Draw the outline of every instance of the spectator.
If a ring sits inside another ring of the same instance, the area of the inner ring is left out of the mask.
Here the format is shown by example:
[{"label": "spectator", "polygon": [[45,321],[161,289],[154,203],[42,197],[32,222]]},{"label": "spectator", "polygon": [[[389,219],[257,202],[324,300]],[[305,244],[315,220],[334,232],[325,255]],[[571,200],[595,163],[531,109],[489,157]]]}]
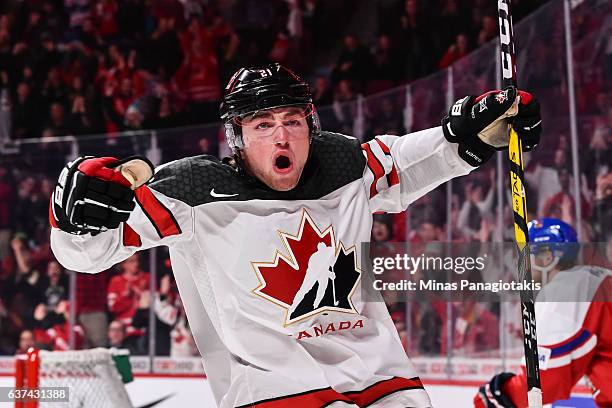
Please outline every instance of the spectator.
[{"label": "spectator", "polygon": [[87,106],[85,98],[83,95],[75,95],[72,101],[70,115],[67,121],[67,127],[76,135],[84,135],[97,133],[98,129],[96,122],[96,119],[91,111],[89,106]]},{"label": "spectator", "polygon": [[472,355],[476,352],[493,352],[498,350],[499,346],[499,336],[498,331],[491,331],[491,327],[499,327],[498,317],[485,307],[483,303],[470,301],[466,302],[457,303],[455,316],[456,316],[453,326],[453,349],[460,352],[461,355]]},{"label": "spectator", "polygon": [[55,66],[49,69],[48,73],[41,92],[45,102],[46,106],[51,108],[55,105],[65,108],[68,104],[68,97],[69,91],[68,87],[64,83],[59,68]]},{"label": "spectator", "polygon": [[108,275],[107,271],[102,273],[90,274],[76,273],[76,285],[77,317],[79,322],[84,329],[87,342],[91,347],[103,347],[107,339],[107,295],[104,290],[99,289],[107,287]]},{"label": "spectator", "polygon": [[333,92],[328,80],[327,76],[319,75],[316,80],[313,92],[313,102],[315,106],[320,107],[331,105],[333,101]]},{"label": "spectator", "polygon": [[215,52],[215,44],[211,32],[195,18],[189,25],[188,29],[182,36],[182,45],[185,58],[182,65],[175,76],[180,88],[186,95],[193,123],[206,123],[218,120],[218,104],[221,94],[221,90],[219,64]]},{"label": "spectator", "polygon": [[609,151],[612,144],[612,107],[608,107],[606,116],[597,118],[590,143],[584,159],[581,163],[585,170],[584,172],[590,182],[589,186],[591,190],[594,190],[596,180],[599,176],[612,170],[612,153]]},{"label": "spectator", "polygon": [[34,338],[34,334],[32,330],[26,329],[21,332],[19,336],[19,340],[17,350],[15,351],[15,355],[26,354],[28,350],[32,347],[36,347],[35,339]]},{"label": "spectator", "polygon": [[396,48],[391,38],[388,34],[381,34],[378,37],[373,59],[374,63],[372,79],[380,81],[384,81],[383,84],[379,84],[375,89],[370,89],[368,93],[379,92],[387,89],[400,82],[404,72],[403,61],[399,52]]},{"label": "spectator", "polygon": [[157,26],[155,30],[148,39],[144,50],[151,72],[163,72],[164,76],[172,77],[181,65],[184,57],[179,38],[175,25],[175,20],[171,18],[159,18],[157,22]]},{"label": "spectator", "polygon": [[197,348],[190,329],[189,324],[184,312],[182,306],[176,323],[171,332],[171,340],[170,357],[191,357],[199,355]]},{"label": "spectator", "polygon": [[440,60],[438,65],[441,70],[448,67],[460,59],[467,55],[468,51],[468,40],[466,35],[462,33],[457,36],[455,43],[451,45],[447,51]]},{"label": "spectator", "polygon": [[347,134],[351,134],[353,129],[353,122],[355,118],[356,104],[354,103],[356,98],[351,82],[347,79],[343,79],[338,84],[334,96],[333,110],[335,118],[336,126],[339,132]]},{"label": "spectator", "polygon": [[348,35],[344,37],[344,47],[332,71],[332,78],[333,82],[338,83],[344,80],[353,81],[362,88],[372,71],[372,57],[366,47],[359,43],[358,39],[353,35]]},{"label": "spectator", "polygon": [[372,128],[371,134],[376,135],[389,134],[398,136],[404,134],[405,130],[403,124],[403,117],[397,103],[393,100],[391,96],[383,96],[380,101],[378,109],[374,114],[370,115],[371,117],[370,123]]},{"label": "spectator", "polygon": [[68,17],[68,28],[65,34],[67,40],[69,41],[78,40],[79,36],[83,34],[83,28],[85,21],[89,18],[91,5],[90,4],[90,0],[64,0],[64,7],[66,14]]},{"label": "spectator", "polygon": [[25,324],[28,316],[32,316],[35,306],[43,300],[42,279],[41,273],[34,266],[32,260],[32,253],[23,234],[16,234],[11,241],[12,255],[11,262],[13,265],[12,270],[5,284],[5,292],[2,297],[6,302],[8,309],[17,313],[17,315],[25,319],[23,324]]},{"label": "spectator", "polygon": [[125,343],[126,336],[126,332],[125,327],[121,321],[115,320],[109,324],[108,329],[108,336],[107,347],[112,348],[128,348]]},{"label": "spectator", "polygon": [[153,306],[156,319],[155,320],[156,344],[155,355],[162,356],[168,356],[171,352],[171,332],[177,323],[179,319],[181,311],[181,306],[176,285],[169,274],[165,274],[160,280],[158,293],[152,298],[149,291],[145,291],[141,297],[138,309],[135,314],[133,320],[134,326],[142,329],[143,331],[147,331],[149,324],[150,308]]},{"label": "spectator", "polygon": [[122,34],[120,35],[133,44],[141,40],[143,35],[146,31],[146,18],[147,12],[144,0],[127,0],[118,2],[117,20],[118,32]]},{"label": "spectator", "polygon": [[17,85],[16,94],[13,98],[12,103],[12,139],[32,138],[36,137],[38,128],[41,124],[39,121],[40,115],[39,110],[40,108],[37,103],[36,98],[31,92],[31,86],[26,82],[21,82]]},{"label": "spectator", "polygon": [[117,18],[119,7],[115,0],[96,0],[93,5],[93,9],[92,15],[99,34],[106,42],[113,41],[119,32]]},{"label": "spectator", "polygon": [[34,312],[34,317],[35,321],[34,328],[35,341],[40,344],[42,348],[55,351],[65,351],[71,348],[69,343],[71,329],[74,334],[74,349],[79,349],[83,348],[84,342],[84,333],[82,327],[77,324],[71,327],[70,324],[70,303],[67,301],[60,301],[54,309],[49,309],[42,303],[37,306]]},{"label": "spectator", "polygon": [[482,28],[478,35],[478,45],[483,45],[487,42],[498,36],[499,32],[498,23],[497,18],[490,15],[485,15],[482,19]]},{"label": "spectator", "polygon": [[493,213],[494,193],[495,171],[490,171],[490,184],[487,190],[486,196],[483,196],[484,185],[474,182],[467,182],[465,186],[465,200],[459,212],[457,222],[457,228],[463,232],[469,240],[479,240],[483,220],[487,221],[493,219]]},{"label": "spectator", "polygon": [[115,320],[110,323],[108,327],[107,340],[105,347],[110,348],[125,349],[129,350],[131,355],[141,355],[143,354],[142,350],[135,345],[133,337],[126,337],[126,327],[121,321]]},{"label": "spectator", "polygon": [[445,44],[449,44],[453,42],[462,30],[464,30],[468,22],[468,18],[463,11],[464,9],[459,9],[458,0],[444,0],[444,4],[440,18],[440,27],[445,27],[442,31],[442,40]]},{"label": "spectator", "polygon": [[399,41],[405,50],[404,57],[406,71],[404,77],[409,80],[412,80],[420,77],[431,71],[433,65],[431,59],[432,55],[431,50],[435,50],[439,48],[439,42],[437,33],[429,32],[427,25],[429,20],[421,10],[417,0],[405,0],[404,9],[399,20],[399,31],[398,35]]},{"label": "spectator", "polygon": [[560,142],[560,147],[554,152],[554,161],[552,166],[544,166],[537,162],[533,169],[526,171],[525,176],[528,185],[538,186],[537,195],[538,202],[537,209],[537,214],[542,214],[544,205],[549,198],[557,193],[562,189],[559,181],[558,172],[566,167],[567,138],[561,135]]},{"label": "spectator", "polygon": [[13,211],[13,206],[16,199],[15,182],[7,165],[0,163],[0,261],[8,257],[10,249],[10,238],[14,224]]},{"label": "spectator", "polygon": [[376,216],[375,214],[372,229],[372,240],[375,242],[386,242],[391,240],[393,236],[393,217],[389,214],[381,214]]},{"label": "spectator", "polygon": [[121,273],[113,277],[110,281],[108,288],[107,300],[109,309],[114,320],[120,320],[126,327],[128,337],[134,335],[141,336],[144,332],[140,329],[135,329],[132,325],[132,319],[138,308],[142,296],[145,291],[148,291],[150,278],[149,273],[141,270],[139,254],[135,253],[120,264]]},{"label": "spectator", "polygon": [[[561,188],[559,192],[549,198],[544,204],[542,211],[544,217],[560,219],[572,226],[576,226],[576,213],[574,196],[569,192],[573,190],[570,186],[571,177],[567,169],[561,169],[558,173],[558,177]],[[591,207],[585,197],[581,193],[580,197],[581,201],[581,210],[583,219],[590,218]],[[589,228],[582,230],[582,237],[586,242],[590,241],[591,234]]]},{"label": "spectator", "polygon": [[65,106],[58,102],[54,102],[50,105],[49,114],[49,118],[47,122],[45,127],[50,130],[53,134],[53,136],[64,136],[72,134],[68,126],[68,122],[66,117]]},{"label": "spectator", "polygon": [[607,242],[608,240],[610,230],[608,227],[612,226],[610,220],[612,220],[612,172],[607,172],[609,173],[599,175],[596,184],[596,192],[594,209],[592,219],[596,241],[601,242]]},{"label": "spectator", "polygon": [[67,300],[68,294],[65,277],[62,266],[56,260],[50,260],[47,265],[47,281],[43,287],[43,291],[45,301],[44,304],[49,309],[54,309],[58,305],[60,301]]},{"label": "spectator", "polygon": [[418,218],[415,221],[416,228],[409,233],[409,240],[413,243],[423,243],[439,241],[443,241],[445,239],[442,235],[442,226],[438,215],[433,211],[428,210]]}]

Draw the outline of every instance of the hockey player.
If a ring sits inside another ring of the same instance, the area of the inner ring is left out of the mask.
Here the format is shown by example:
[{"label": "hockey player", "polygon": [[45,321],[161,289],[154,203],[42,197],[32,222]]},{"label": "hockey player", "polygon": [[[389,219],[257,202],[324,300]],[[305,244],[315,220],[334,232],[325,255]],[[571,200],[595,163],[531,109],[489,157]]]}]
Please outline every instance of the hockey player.
[{"label": "hockey player", "polygon": [[[308,85],[287,68],[275,64],[239,70],[229,81],[220,107],[226,138],[234,157],[222,161],[210,156],[189,157],[159,167],[150,183],[131,191],[129,181],[114,169],[123,162],[113,158],[82,157],[68,164],[60,176],[51,205],[52,248],[59,261],[69,269],[93,273],[102,271],[139,250],[161,245],[168,245],[177,284],[217,404],[222,407],[428,407],[432,405],[417,373],[403,349],[384,302],[364,301],[359,285],[362,272],[360,244],[369,240],[374,211],[398,212],[429,191],[452,178],[467,174],[507,144],[508,117],[512,115],[525,147],[534,148],[541,134],[539,105],[531,95],[511,88],[457,101],[440,126],[401,137],[384,135],[362,145],[355,138],[321,131]],[[323,245],[333,250],[326,289],[317,295],[320,275],[305,294],[296,297],[308,273],[309,259]]]},{"label": "hockey player", "polygon": [[[612,375],[612,334],[609,329],[612,325],[612,271],[601,267],[576,265],[577,245],[576,233],[571,226],[560,220],[551,217],[529,222],[528,229],[532,252],[532,267],[534,279],[539,279],[545,285],[536,298],[536,321],[543,402],[547,404],[559,400],[568,399],[572,388],[585,374],[588,378],[598,407],[612,407],[612,391],[610,387]],[[523,364],[521,374],[501,373],[493,377],[490,382],[481,386],[473,401],[476,408],[521,408],[528,407],[525,368]]]}]

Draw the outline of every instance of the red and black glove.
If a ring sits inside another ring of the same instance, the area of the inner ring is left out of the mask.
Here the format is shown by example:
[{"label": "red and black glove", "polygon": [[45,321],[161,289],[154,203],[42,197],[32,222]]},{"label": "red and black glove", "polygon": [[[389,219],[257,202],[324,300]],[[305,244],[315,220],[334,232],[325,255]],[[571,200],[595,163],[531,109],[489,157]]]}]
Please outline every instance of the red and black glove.
[{"label": "red and black glove", "polygon": [[474,398],[474,408],[516,408],[510,397],[504,394],[502,388],[506,382],[515,376],[515,374],[505,372],[494,376],[489,383],[487,383],[481,386],[477,394]]},{"label": "red and black glove", "polygon": [[[70,233],[75,234],[97,233],[109,229],[117,228],[121,222],[126,221],[135,205],[134,200],[135,195],[130,182],[115,168],[124,163],[134,159],[134,157],[122,160],[110,157],[96,158],[88,156],[78,158],[72,162],[68,163],[61,173],[51,199],[50,221],[53,226]],[[147,158],[138,157],[150,166],[152,172],[153,166]]]},{"label": "red and black glove", "polygon": [[509,127],[511,123],[522,141],[524,151],[532,150],[539,142],[542,129],[541,125],[540,108],[538,101],[529,92],[518,91],[513,87],[509,87],[503,90],[490,91],[478,97],[468,96],[457,101],[451,108],[448,115],[442,119],[442,127],[445,137],[449,142],[458,144],[459,155],[472,166],[480,166],[492,156],[495,150],[506,150],[509,140]]}]

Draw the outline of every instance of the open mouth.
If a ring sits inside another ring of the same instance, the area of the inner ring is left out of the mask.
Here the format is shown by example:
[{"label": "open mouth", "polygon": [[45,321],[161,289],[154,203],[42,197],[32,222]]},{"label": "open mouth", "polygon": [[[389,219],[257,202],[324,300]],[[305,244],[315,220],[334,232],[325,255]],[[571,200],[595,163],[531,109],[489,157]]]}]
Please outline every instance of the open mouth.
[{"label": "open mouth", "polygon": [[288,173],[292,168],[292,162],[289,156],[283,154],[279,154],[274,160],[274,169],[279,173]]}]

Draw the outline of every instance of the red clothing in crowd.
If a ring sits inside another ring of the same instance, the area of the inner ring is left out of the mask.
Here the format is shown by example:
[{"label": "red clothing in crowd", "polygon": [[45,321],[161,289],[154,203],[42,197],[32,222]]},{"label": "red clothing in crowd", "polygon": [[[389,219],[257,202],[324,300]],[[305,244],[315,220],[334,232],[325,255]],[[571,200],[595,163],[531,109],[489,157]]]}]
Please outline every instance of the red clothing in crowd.
[{"label": "red clothing in crowd", "polygon": [[140,272],[134,276],[123,274],[115,276],[111,279],[108,288],[108,293],[107,297],[108,305],[110,311],[116,319],[131,319],[136,311],[140,298],[141,293],[149,289],[150,276],[148,272]]},{"label": "red clothing in crowd", "polygon": [[118,275],[112,278],[108,287],[108,294],[107,298],[109,310],[113,314],[113,318],[121,321],[126,328],[126,335],[131,336],[144,335],[144,330],[132,327],[132,319],[138,307],[140,299],[141,293],[149,289],[150,275],[146,272],[139,272],[136,276],[132,276],[124,274]]},{"label": "red clothing in crowd", "polygon": [[4,180],[0,180],[0,229],[6,228],[9,226],[10,218],[10,210],[12,205],[14,205],[15,195],[14,189],[11,184]]},{"label": "red clothing in crowd", "polygon": [[444,69],[450,66],[455,62],[463,58],[467,53],[463,52],[455,47],[451,47],[443,56],[440,60],[438,65],[440,69]]},{"label": "red clothing in crowd", "polygon": [[106,311],[107,295],[105,291],[101,288],[106,288],[108,280],[107,272],[92,274],[77,273],[76,278],[76,283],[77,287],[76,294],[77,314],[83,313],[102,312]]},{"label": "red clothing in crowd", "polygon": [[198,103],[216,101],[220,99],[221,95],[221,88],[219,78],[219,68],[216,56],[213,52],[208,52],[198,56],[193,56],[181,67],[177,73],[177,81],[179,85],[187,95],[189,101]]},{"label": "red clothing in crowd", "polygon": [[119,9],[117,2],[114,0],[99,0],[95,6],[93,15],[96,23],[98,33],[102,36],[113,36],[118,34],[117,14]]},{"label": "red clothing in crowd", "polygon": [[[38,328],[34,330],[35,342],[46,345],[51,346],[54,351],[62,351],[69,350],[70,328],[70,324],[68,321],[62,324],[57,324],[47,330]],[[75,349],[82,349],[84,344],[84,332],[81,326],[77,324],[74,327]]]},{"label": "red clothing in crowd", "polygon": [[180,39],[183,52],[185,56],[185,60],[183,64],[177,72],[175,77],[178,85],[187,95],[189,101],[198,103],[216,101],[221,98],[220,70],[216,52],[217,39],[214,33],[197,22],[193,22],[190,26],[188,30],[181,34]]}]

